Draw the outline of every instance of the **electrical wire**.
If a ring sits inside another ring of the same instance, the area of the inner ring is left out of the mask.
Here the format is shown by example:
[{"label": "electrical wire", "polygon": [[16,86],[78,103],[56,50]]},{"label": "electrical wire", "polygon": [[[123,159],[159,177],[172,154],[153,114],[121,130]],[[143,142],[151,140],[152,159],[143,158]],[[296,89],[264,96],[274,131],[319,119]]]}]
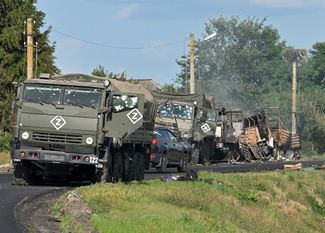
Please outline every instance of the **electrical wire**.
[{"label": "electrical wire", "polygon": [[60,34],[66,37],[89,44],[101,47],[103,47],[115,49],[137,50],[150,49],[157,49],[161,48],[170,47],[177,44],[182,43],[183,43],[183,40],[181,40],[164,44],[155,46],[147,46],[135,47],[123,46],[119,46],[107,44],[100,43],[83,39],[77,37],[57,30],[54,30],[52,27],[52,31],[56,33]]}]

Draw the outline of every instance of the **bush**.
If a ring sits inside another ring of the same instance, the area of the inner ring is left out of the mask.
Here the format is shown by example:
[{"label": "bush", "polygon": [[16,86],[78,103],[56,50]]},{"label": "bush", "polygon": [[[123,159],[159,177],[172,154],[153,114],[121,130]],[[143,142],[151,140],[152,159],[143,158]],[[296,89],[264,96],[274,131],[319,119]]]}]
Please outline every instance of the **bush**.
[{"label": "bush", "polygon": [[6,133],[1,133],[0,136],[0,151],[10,151],[11,149],[11,134],[4,132]]}]

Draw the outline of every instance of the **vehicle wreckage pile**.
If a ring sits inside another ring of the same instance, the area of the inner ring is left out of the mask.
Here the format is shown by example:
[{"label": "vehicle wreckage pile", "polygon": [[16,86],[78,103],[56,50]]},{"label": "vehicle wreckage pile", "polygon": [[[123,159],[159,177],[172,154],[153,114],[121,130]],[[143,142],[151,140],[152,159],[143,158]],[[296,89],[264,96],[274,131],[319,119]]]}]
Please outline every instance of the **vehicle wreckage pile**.
[{"label": "vehicle wreckage pile", "polygon": [[[297,133],[293,137],[284,125],[279,117],[268,117],[267,111],[259,111],[254,116],[244,117],[242,110],[228,110],[216,108],[213,98],[208,98],[204,93],[190,94],[171,94],[150,90],[135,81],[121,81],[81,74],[69,74],[50,77],[46,76],[28,80],[22,83],[13,83],[17,90],[17,94],[13,104],[13,111],[16,117],[16,121],[13,131],[13,146],[11,154],[14,168],[15,183],[19,185],[42,182],[60,177],[65,179],[82,180],[89,180],[93,182],[110,182],[142,180],[144,175],[144,169],[150,167],[151,145],[155,125],[159,125],[169,128],[187,148],[188,152],[186,158],[192,164],[205,164],[222,161],[230,162],[247,161],[266,161],[283,157],[288,149],[294,150],[297,155],[300,148],[300,141]],[[182,158],[182,167],[186,164]]]}]

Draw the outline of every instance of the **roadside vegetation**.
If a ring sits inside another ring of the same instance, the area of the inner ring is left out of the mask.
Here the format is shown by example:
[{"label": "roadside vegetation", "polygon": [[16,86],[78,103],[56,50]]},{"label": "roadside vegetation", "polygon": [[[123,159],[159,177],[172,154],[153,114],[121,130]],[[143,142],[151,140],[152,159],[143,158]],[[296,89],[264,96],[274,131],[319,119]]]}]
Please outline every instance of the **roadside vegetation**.
[{"label": "roadside vegetation", "polygon": [[[101,232],[227,232],[325,232],[325,173],[324,169],[298,172],[276,172],[254,173],[220,174],[200,173],[200,182],[163,182],[159,180],[155,180],[132,184],[99,184],[78,188],[76,191],[92,211],[91,218],[92,225]],[[54,205],[53,210],[63,223],[62,226],[67,233],[76,227],[75,220],[72,216],[65,215],[60,211],[65,204],[67,198],[62,198]],[[79,228],[78,232],[83,232]]]},{"label": "roadside vegetation", "polygon": [[10,143],[11,139],[11,135],[8,133],[3,133],[1,134],[0,135],[0,165],[2,164],[6,164],[10,162],[10,156],[9,152],[11,148]]}]

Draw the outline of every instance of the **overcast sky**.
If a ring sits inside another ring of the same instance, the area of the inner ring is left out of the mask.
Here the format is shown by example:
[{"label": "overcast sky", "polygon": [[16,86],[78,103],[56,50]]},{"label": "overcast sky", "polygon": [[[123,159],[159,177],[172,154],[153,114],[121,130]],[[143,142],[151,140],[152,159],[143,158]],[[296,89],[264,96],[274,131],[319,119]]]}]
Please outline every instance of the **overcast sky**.
[{"label": "overcast sky", "polygon": [[[63,73],[78,72],[90,74],[93,69],[99,65],[103,66],[110,72],[118,73],[125,71],[129,77],[140,78],[150,78],[160,83],[173,83],[179,70],[175,62],[184,52],[184,40],[188,44],[186,39],[192,31],[199,38],[203,38],[204,25],[212,18],[217,18],[222,15],[226,17],[237,16],[241,18],[251,17],[262,18],[267,17],[267,24],[272,25],[277,28],[282,39],[295,48],[302,48],[311,49],[313,44],[325,41],[325,0],[54,0],[38,0],[37,8],[46,14],[45,21],[45,27],[52,26],[53,30],[50,37],[51,42],[56,42],[56,64]],[[187,46],[185,52],[189,52]]]}]

